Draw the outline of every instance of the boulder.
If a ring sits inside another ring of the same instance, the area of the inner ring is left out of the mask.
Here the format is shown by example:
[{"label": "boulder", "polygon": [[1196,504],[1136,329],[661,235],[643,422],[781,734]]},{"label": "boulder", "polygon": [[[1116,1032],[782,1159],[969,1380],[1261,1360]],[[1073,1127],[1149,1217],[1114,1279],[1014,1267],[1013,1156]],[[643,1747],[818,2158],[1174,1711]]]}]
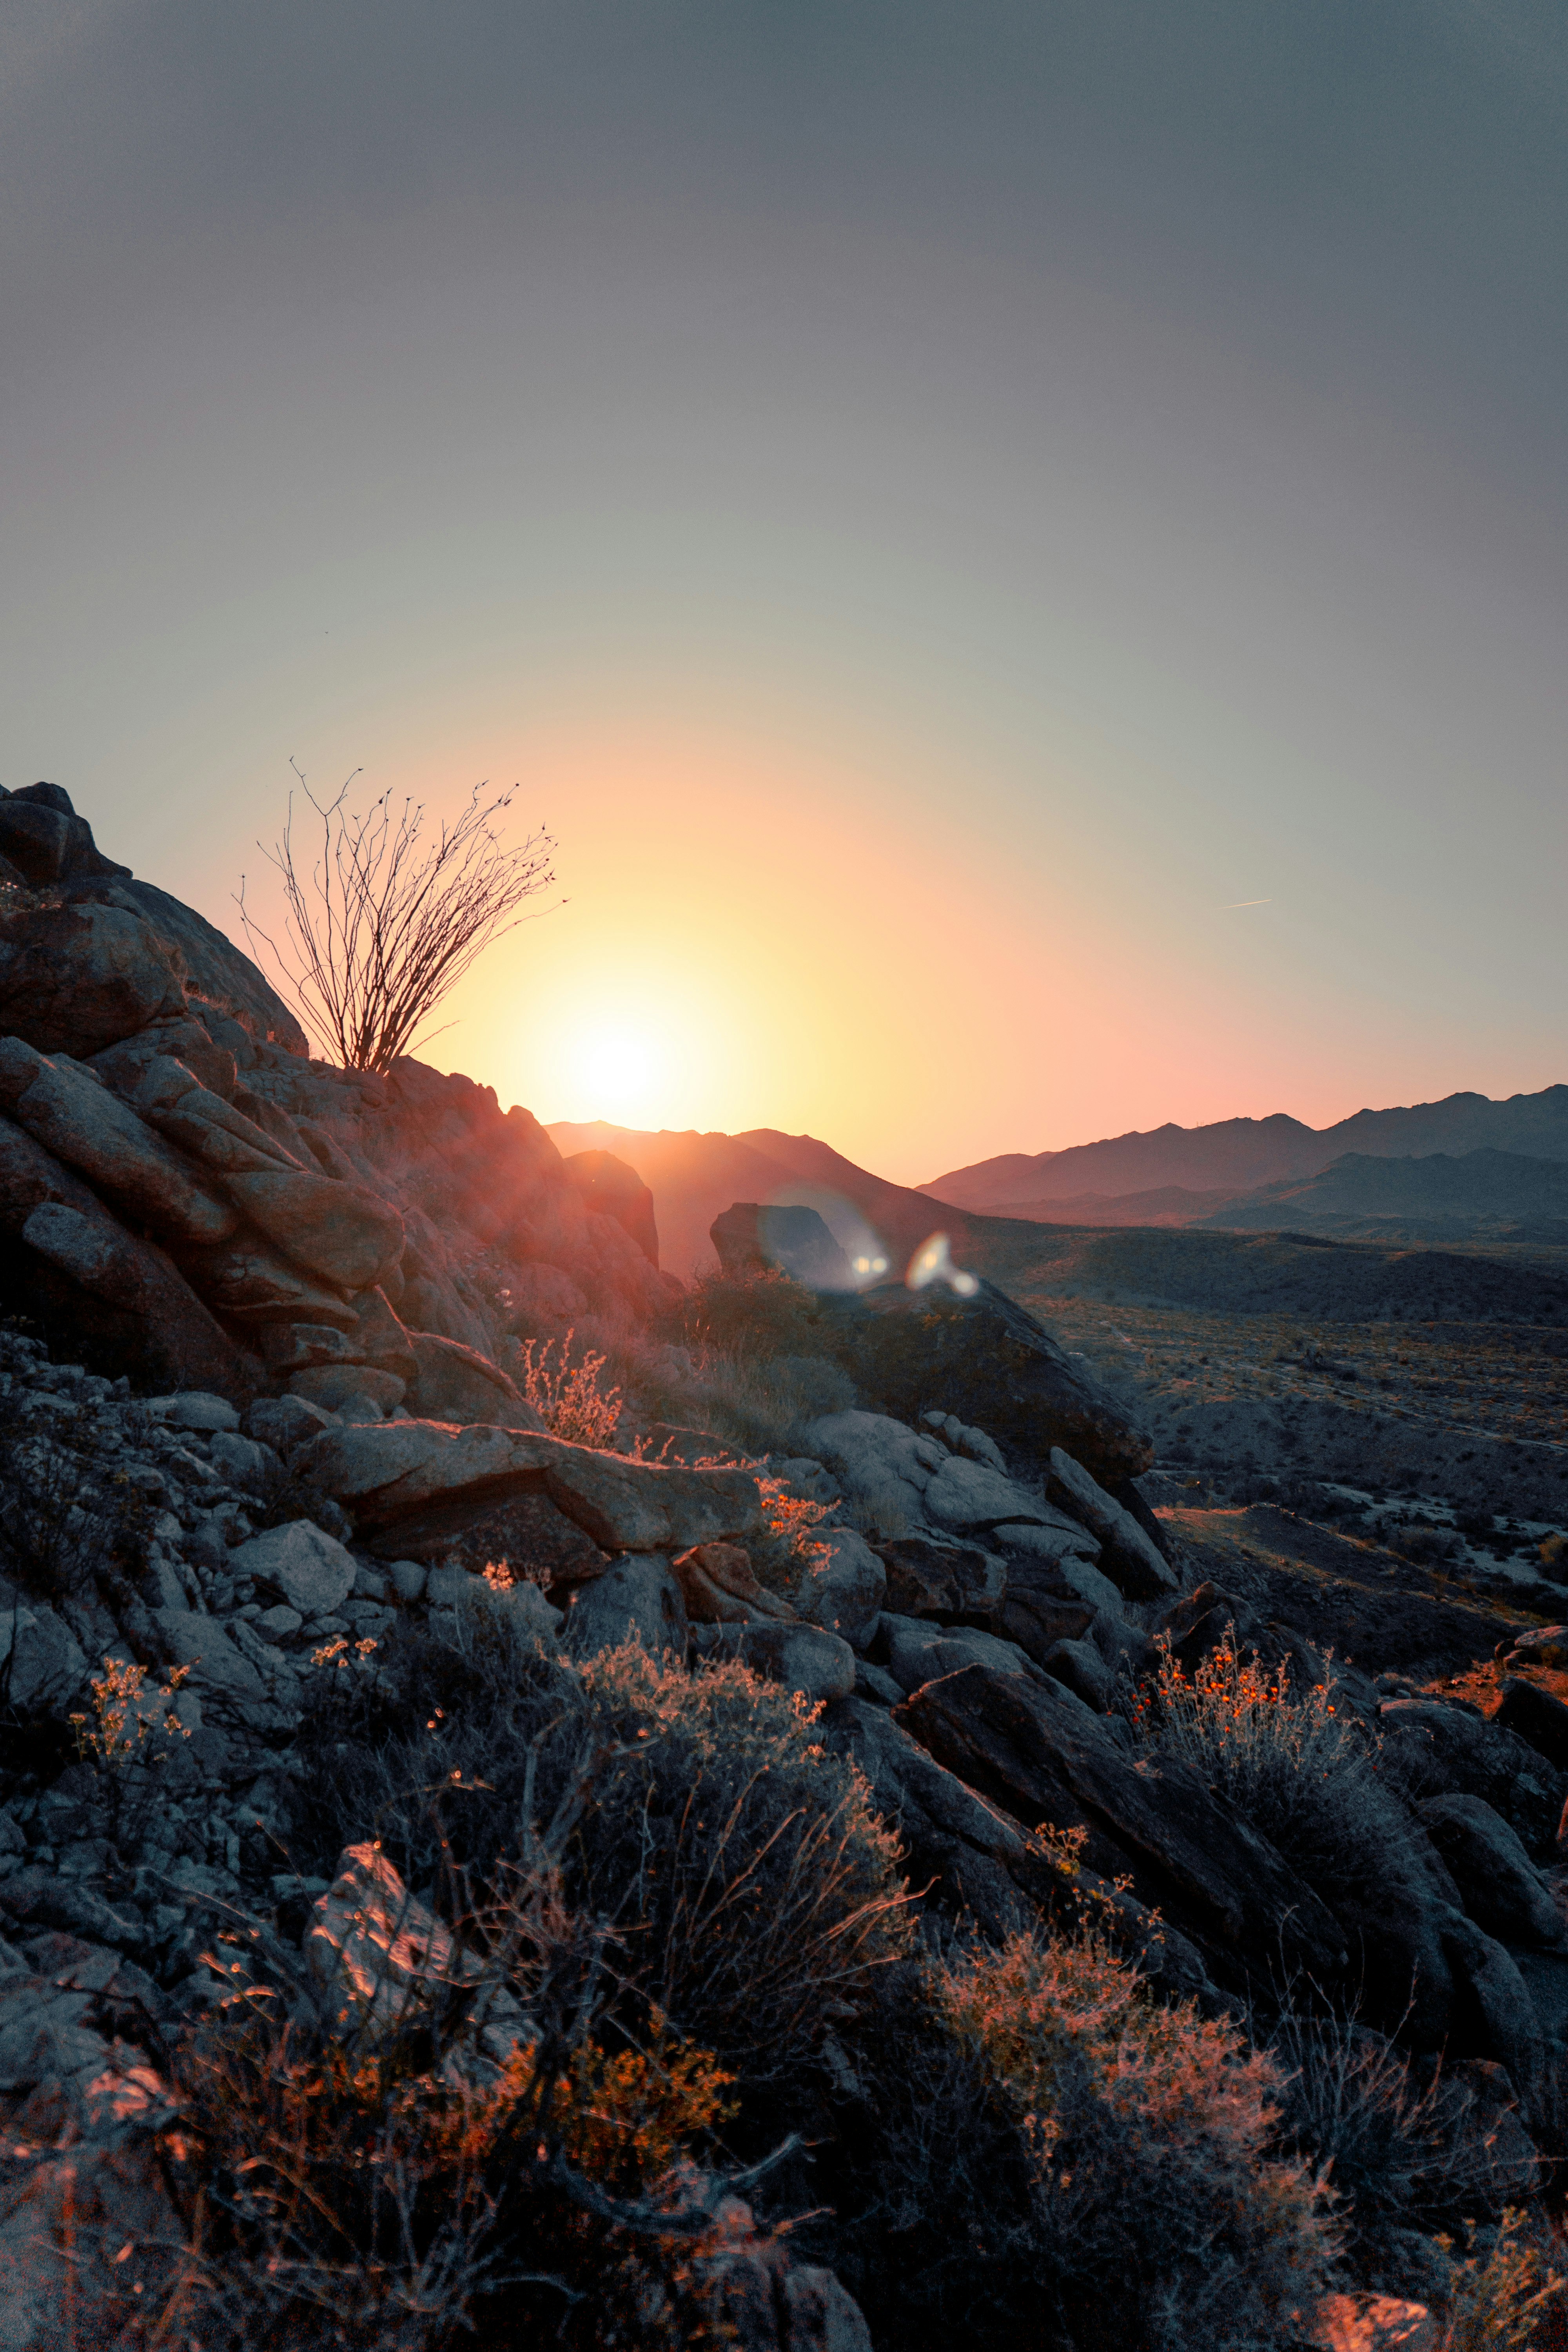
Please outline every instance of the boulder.
[{"label": "boulder", "polygon": [[590,1150],[569,1156],[563,1164],[583,1196],[584,1206],[592,1213],[609,1217],[623,1228],[653,1266],[658,1265],[658,1243],[652,1191],[629,1165],[607,1151]]},{"label": "boulder", "polygon": [[384,2042],[405,2025],[433,2018],[444,2021],[447,2042],[459,2037],[476,2056],[503,2063],[527,2033],[520,2003],[496,1970],[489,1978],[479,1958],[458,1944],[437,1916],[413,1896],[378,1843],[344,1848],[331,1886],[315,1904],[302,1950],[325,2020],[334,2033],[362,2049]]},{"label": "boulder", "polygon": [[1100,1559],[1100,1544],[1081,1524],[1046,1504],[1036,1520],[1004,1522],[992,1531],[994,1543],[1010,1557],[1019,1554],[1029,1561],[1065,1572],[1069,1560],[1076,1559],[1092,1563]]},{"label": "boulder", "polygon": [[991,1531],[1011,1522],[1052,1524],[1057,1515],[990,1465],[951,1454],[927,1484],[923,1498],[926,1516],[936,1526],[954,1534],[970,1534]]},{"label": "boulder", "polygon": [[887,1538],[874,1547],[888,1573],[884,1606],[907,1616],[973,1622],[992,1629],[1005,1600],[1007,1582],[1005,1563],[995,1554],[975,1547],[917,1535]]},{"label": "boulder", "polygon": [[901,1285],[880,1286],[855,1298],[824,1298],[818,1309],[837,1351],[863,1391],[880,1399],[895,1412],[912,1418],[938,1406],[987,1430],[1016,1456],[1042,1461],[1059,1444],[1106,1486],[1149,1468],[1154,1452],[1152,1438],[1032,1316],[986,1281],[967,1298],[933,1286],[912,1294]]},{"label": "boulder", "polygon": [[821,1536],[817,1554],[805,1569],[790,1597],[799,1618],[838,1635],[857,1649],[864,1648],[874,1633],[885,1595],[887,1572],[883,1562],[854,1529],[834,1528]]},{"label": "boulder", "polygon": [[45,1603],[5,1588],[0,1591],[0,1698],[21,1719],[59,1715],[82,1694],[89,1680],[88,1661],[65,1622]]},{"label": "boulder", "polygon": [[921,1427],[935,1435],[952,1452],[987,1465],[1000,1474],[1005,1475],[1007,1466],[1000,1449],[987,1433],[962,1423],[955,1414],[933,1409],[921,1415]]},{"label": "boulder", "polygon": [[373,1405],[376,1418],[390,1412],[404,1401],[405,1383],[395,1375],[375,1370],[366,1364],[320,1364],[290,1374],[288,1391],[334,1413],[349,1415],[357,1405]]},{"label": "boulder", "polygon": [[0,1292],[9,1311],[30,1314],[49,1330],[54,1346],[91,1368],[154,1386],[200,1384],[231,1395],[248,1394],[256,1386],[256,1368],[246,1359],[160,1247],[122,1227],[88,1186],[11,1120],[0,1117]]},{"label": "boulder", "polygon": [[1568,1941],[1568,1926],[1545,1880],[1534,1867],[1514,1831],[1487,1802],[1473,1795],[1451,1794],[1426,1799],[1415,1809],[1457,1886],[1468,1915],[1493,1936],[1506,1940],[1556,1947]]},{"label": "boulder", "polygon": [[636,1640],[653,1654],[670,1650],[684,1657],[687,1640],[687,1619],[680,1586],[664,1556],[635,1555],[614,1562],[603,1576],[574,1590],[568,1605],[563,1638],[570,1649],[584,1656]]},{"label": "boulder", "polygon": [[237,1546],[229,1557],[230,1573],[237,1579],[249,1578],[263,1591],[275,1594],[306,1618],[332,1614],[355,1588],[355,1563],[342,1544],[307,1519],[299,1519],[269,1530]]},{"label": "boulder", "polygon": [[509,1285],[510,1306],[506,1328],[513,1334],[525,1339],[564,1330],[588,1314],[588,1300],[581,1288],[563,1268],[534,1261],[517,1267]]},{"label": "boulder", "polygon": [[218,1179],[230,1200],[282,1252],[308,1272],[349,1292],[374,1289],[397,1266],[405,1247],[402,1216],[378,1192],[321,1173],[313,1159],[306,1167],[238,1107],[201,1085],[181,1063],[163,1057],[149,1064],[135,1089],[134,1107],[148,1122]]},{"label": "boulder", "polygon": [[756,1580],[748,1553],[739,1545],[716,1542],[700,1546],[678,1556],[672,1563],[690,1622],[745,1624],[770,1622],[795,1622],[795,1612],[786,1601],[763,1589]]},{"label": "boulder", "polygon": [[1079,1639],[1089,1631],[1100,1604],[1078,1591],[1064,1577],[1047,1568],[1015,1563],[1010,1566],[1004,1603],[995,1620],[995,1630],[1039,1663],[1060,1641]]},{"label": "boulder", "polygon": [[977,1664],[1002,1675],[1030,1675],[1031,1661],[1016,1646],[975,1628],[940,1628],[926,1621],[900,1618],[883,1612],[876,1647],[878,1657],[905,1696],[928,1683]]},{"label": "boulder", "polygon": [[409,1402],[420,1418],[465,1425],[480,1423],[542,1432],[545,1425],[538,1411],[526,1402],[510,1377],[484,1354],[456,1340],[421,1330],[405,1333],[417,1368]]},{"label": "boulder", "polygon": [[205,1086],[226,1100],[234,1099],[237,1076],[234,1053],[214,1040],[202,1022],[189,1016],[164,1020],[91,1056],[86,1063],[127,1106],[133,1105],[136,1091],[151,1063],[166,1057],[183,1065]]},{"label": "boulder", "polygon": [[269,1445],[236,1433],[219,1433],[211,1439],[210,1454],[214,1466],[230,1486],[253,1493],[262,1493],[270,1479],[282,1470],[279,1454]]},{"label": "boulder", "polygon": [[1162,1552],[1134,1517],[1102,1488],[1086,1470],[1060,1447],[1053,1447],[1049,1455],[1049,1494],[1094,1535],[1100,1547],[1100,1566],[1130,1599],[1148,1600],[1174,1594],[1179,1589],[1179,1578]]},{"label": "boulder", "polygon": [[375,1193],[323,1176],[282,1171],[230,1175],[224,1180],[227,1192],[243,1213],[289,1256],[310,1273],[352,1292],[377,1286],[400,1260],[403,1247],[402,1220],[398,1213]]},{"label": "boulder", "polygon": [[1516,2089],[1522,2092],[1534,2083],[1542,2060],[1542,2039],[1538,2013],[1517,1964],[1502,1945],[1463,1915],[1453,1911],[1444,1922],[1441,1945],[1461,1996],[1457,2023],[1461,2039],[1477,2039],[1483,2055],[1493,2058],[1507,2069]]},{"label": "boulder", "polygon": [[28,887],[42,888],[72,879],[124,877],[130,870],[113,863],[98,851],[89,824],[75,814],[68,793],[53,783],[39,783],[10,793],[0,792],[0,852]]},{"label": "boulder", "polygon": [[130,911],[153,933],[181,970],[188,998],[237,1023],[243,1032],[260,1045],[275,1046],[305,1063],[310,1044],[298,1022],[254,963],[215,926],[193,909],[150,883],[127,877],[103,885],[97,894],[111,905]]},{"label": "boulder", "polygon": [[819,1213],[810,1207],[737,1202],[716,1219],[709,1230],[723,1272],[731,1277],[780,1269],[810,1288],[830,1292],[848,1292],[856,1288],[856,1277],[844,1253]]},{"label": "boulder", "polygon": [[268,1370],[282,1376],[321,1366],[359,1364],[367,1361],[360,1334],[344,1331],[327,1324],[282,1322],[259,1324],[255,1335],[255,1345]]},{"label": "boulder", "polygon": [[1081,1825],[1099,1834],[1110,1870],[1090,1847],[1089,1864],[1111,1878],[1130,1863],[1136,1892],[1189,1922],[1201,1941],[1241,1967],[1266,1949],[1321,1977],[1337,1975],[1348,1962],[1344,1934],[1316,1895],[1290,1871],[1278,1853],[1190,1769],[1169,1759],[1140,1770],[1104,1721],[1066,1687],[973,1665],[918,1690],[895,1712],[895,1719],[977,1791],[1031,1824],[1046,1819],[1063,1830]]},{"label": "boulder", "polygon": [[808,1455],[831,1468],[843,1490],[866,1510],[879,1513],[892,1533],[924,1522],[923,1492],[946,1456],[935,1441],[921,1438],[907,1424],[886,1415],[851,1410],[819,1417],[804,1427],[800,1440]]},{"label": "boulder", "polygon": [[1108,1713],[1117,1685],[1116,1672],[1091,1641],[1063,1639],[1051,1647],[1041,1661],[1045,1671],[1073,1693],[1098,1714]]},{"label": "boulder", "polygon": [[761,1676],[803,1695],[808,1701],[826,1704],[850,1696],[855,1685],[855,1654],[843,1639],[819,1627],[803,1623],[759,1622],[747,1625],[713,1628],[703,1646],[709,1658],[737,1657]]},{"label": "boulder", "polygon": [[182,979],[168,951],[138,915],[95,903],[0,908],[0,1034],[16,1034],[46,1055],[67,1053],[84,1058],[144,1029],[157,1019],[184,1017],[185,1007]]},{"label": "boulder", "polygon": [[1500,1702],[1492,1719],[1500,1727],[1518,1735],[1560,1772],[1568,1769],[1568,1706],[1521,1677],[1504,1676]]},{"label": "boulder", "polygon": [[[420,1362],[411,1335],[393,1307],[384,1289],[379,1286],[360,1294],[353,1302],[357,1326],[349,1341],[362,1360],[381,1370],[390,1372],[412,1386],[420,1377]],[[459,1416],[467,1421],[483,1418],[483,1414],[474,1413]],[[438,1418],[453,1417],[431,1411],[426,1417]]]},{"label": "boulder", "polygon": [[0,1104],[26,1131],[122,1209],[168,1239],[200,1244],[222,1241],[236,1230],[239,1217],[230,1203],[198,1176],[186,1160],[89,1071],[64,1055],[51,1060],[16,1036],[0,1039]]},{"label": "boulder", "polygon": [[1063,1906],[1075,1895],[1090,1902],[1099,1924],[1111,1923],[1114,1934],[1159,1987],[1182,1999],[1201,1993],[1211,2005],[1218,2000],[1198,1951],[1188,1939],[1122,1888],[1085,1867],[1069,1885],[1055,1861],[1010,1813],[989,1803],[938,1761],[888,1711],[853,1697],[827,1709],[822,1734],[833,1751],[851,1756],[868,1777],[878,1811],[895,1828],[906,1851],[910,1883],[954,1919],[973,1919],[993,1941]]},{"label": "boulder", "polygon": [[358,1320],[344,1291],[312,1278],[258,1234],[243,1229],[228,1241],[204,1248],[181,1250],[181,1264],[192,1283],[217,1311],[241,1324],[323,1325],[353,1335]]},{"label": "boulder", "polygon": [[191,1680],[199,1694],[204,1690],[242,1701],[259,1700],[266,1695],[259,1672],[228,1637],[223,1625],[211,1616],[163,1606],[151,1612],[170,1661],[191,1668]]},{"label": "boulder", "polygon": [[296,1447],[326,1429],[338,1425],[334,1414],[303,1398],[288,1393],[279,1399],[261,1398],[251,1403],[244,1418],[247,1435],[286,1458]]},{"label": "boulder", "polygon": [[511,1496],[542,1492],[604,1550],[675,1553],[709,1540],[742,1538],[759,1528],[762,1509],[755,1478],[741,1471],[700,1471],[643,1464],[537,1433],[480,1425],[459,1429],[431,1422],[407,1421],[371,1427],[331,1429],[308,1444],[295,1460],[296,1472],[343,1503],[371,1537],[370,1548],[390,1556],[417,1557],[420,1549],[446,1549],[446,1538]]},{"label": "boulder", "polygon": [[235,1407],[223,1396],[205,1391],[187,1389],[146,1400],[145,1409],[152,1419],[166,1426],[205,1433],[237,1431],[239,1425],[239,1416]]}]

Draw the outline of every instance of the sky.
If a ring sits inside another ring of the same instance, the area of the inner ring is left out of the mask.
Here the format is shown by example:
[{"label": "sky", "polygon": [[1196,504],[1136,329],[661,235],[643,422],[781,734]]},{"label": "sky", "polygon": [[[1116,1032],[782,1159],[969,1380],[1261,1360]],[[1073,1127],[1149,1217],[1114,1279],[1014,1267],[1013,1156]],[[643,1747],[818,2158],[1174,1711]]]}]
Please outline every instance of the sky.
[{"label": "sky", "polygon": [[551,1118],[815,1133],[886,1176],[916,1182],[997,1151],[1049,1150],[1132,1129],[1286,1110],[1312,1123],[1469,1087],[1498,1097],[1564,1080],[1568,531],[1568,14],[1543,0],[10,0],[0,32],[0,783],[61,782],[110,852],[239,937],[238,881],[263,915],[295,763],[317,791],[411,794],[438,819],[486,778],[557,842],[552,908],[495,946],[439,1014],[426,1055]]}]

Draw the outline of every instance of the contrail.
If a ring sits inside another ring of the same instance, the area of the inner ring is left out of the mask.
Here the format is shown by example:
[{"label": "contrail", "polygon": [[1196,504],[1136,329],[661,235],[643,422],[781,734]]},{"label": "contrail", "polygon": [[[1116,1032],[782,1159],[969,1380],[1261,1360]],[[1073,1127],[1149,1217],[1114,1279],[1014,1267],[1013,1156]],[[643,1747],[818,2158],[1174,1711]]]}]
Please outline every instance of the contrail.
[{"label": "contrail", "polygon": [[1233,902],[1220,908],[1215,911],[1231,911],[1272,903],[1271,897],[1249,901]]}]

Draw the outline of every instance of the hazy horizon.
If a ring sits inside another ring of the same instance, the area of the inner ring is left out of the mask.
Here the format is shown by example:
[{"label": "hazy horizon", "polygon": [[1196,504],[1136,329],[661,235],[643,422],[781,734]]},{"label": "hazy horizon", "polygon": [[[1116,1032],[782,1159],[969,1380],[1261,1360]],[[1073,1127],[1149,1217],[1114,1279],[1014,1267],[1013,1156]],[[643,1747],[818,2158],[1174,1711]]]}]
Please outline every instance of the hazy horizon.
[{"label": "hazy horizon", "polygon": [[1258,0],[856,8],[392,4],[214,13],[185,0],[23,0],[0,28],[6,337],[0,352],[5,783],[61,782],[110,852],[241,938],[231,894],[279,828],[291,772],[456,804],[485,775],[556,833],[565,908],[500,946],[447,1006],[426,1053],[552,1120],[806,1133],[906,1183],[990,1156],[1281,1110],[1320,1129],[1366,1107],[1535,1091],[1557,1080],[1568,995],[1561,948],[1568,701],[1568,18],[1537,5],[1272,7]]}]

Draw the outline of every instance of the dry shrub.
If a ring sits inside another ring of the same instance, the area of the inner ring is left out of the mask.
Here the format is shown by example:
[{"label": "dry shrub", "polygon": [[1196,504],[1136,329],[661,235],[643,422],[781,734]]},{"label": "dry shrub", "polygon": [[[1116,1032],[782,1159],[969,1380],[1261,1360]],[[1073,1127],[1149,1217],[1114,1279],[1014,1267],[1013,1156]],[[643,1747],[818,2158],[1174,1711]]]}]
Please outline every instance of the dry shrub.
[{"label": "dry shrub", "polygon": [[1351,2017],[1308,2013],[1289,2005],[1269,2032],[1269,2049],[1282,2069],[1280,2144],[1328,2171],[1339,2196],[1348,2257],[1361,2283],[1388,2291],[1420,2294],[1429,2288],[1433,2261],[1430,2234],[1497,2216],[1520,2184],[1499,2166],[1469,2092],[1438,2073],[1425,2087],[1415,2080],[1407,2061],[1391,2039]]},{"label": "dry shrub", "polygon": [[654,1342],[633,1332],[605,1333],[604,1339],[614,1372],[640,1416],[711,1431],[725,1445],[745,1457],[801,1453],[803,1425],[824,1414],[848,1409],[858,1401],[855,1384],[838,1365],[819,1355],[732,1351],[702,1341],[689,1346]]},{"label": "dry shrub", "polygon": [[814,1293],[781,1270],[766,1269],[736,1276],[714,1269],[699,1273],[668,1312],[668,1333],[687,1345],[743,1358],[811,1357],[822,1347],[821,1320]]},{"label": "dry shrub", "polygon": [[412,1885],[441,1893],[454,1865],[484,1883],[513,1859],[528,1819],[573,1817],[561,1866],[568,1900],[614,1927],[629,1992],[752,2084],[785,2077],[837,2014],[852,2015],[909,1941],[895,1840],[876,1817],[858,1769],[826,1751],[807,1709],[734,1661],[690,1673],[631,1643],[586,1661],[562,1658],[526,1640],[479,1581],[446,1642],[408,1631],[384,1643],[374,1676],[320,1679],[300,1736],[307,1763],[295,1848],[313,1868],[330,1870],[342,1845],[373,1828]]},{"label": "dry shrub", "polygon": [[[170,2147],[195,2255],[177,2313],[180,2337],[226,2352],[260,2343],[434,2352],[461,2337],[483,2346],[687,2347],[710,2342],[700,2257],[712,2228],[671,2168],[706,2148],[726,2113],[726,2077],[708,2053],[672,2042],[657,2018],[640,2047],[606,2021],[602,1935],[562,1906],[556,1872],[535,1853],[531,1868],[510,1876],[507,1902],[458,1923],[483,1965],[461,1988],[425,1986],[391,2032],[363,2047],[336,2040],[320,2025],[298,1966],[272,1984],[245,1965],[235,1999],[176,2048],[173,2068],[186,2107]],[[500,2063],[480,2046],[473,2021],[496,1985],[521,1997],[528,2024]]]},{"label": "dry shrub", "polygon": [[1316,2169],[1273,2148],[1280,2071],[1229,2025],[1153,2002],[1135,1969],[1089,1931],[1012,1937],[1000,1948],[975,1948],[927,1973],[924,2031],[906,2022],[903,2048],[877,2051],[880,2142],[868,2166],[876,2195],[846,2234],[850,2281],[888,2340],[916,2347],[951,2344],[955,2324],[977,2352],[1026,2344],[1103,2352],[1284,2352],[1301,2339],[1296,2318],[1331,2283],[1337,2249],[1327,2187]]},{"label": "dry shrub", "polygon": [[[575,1335],[574,1327],[558,1342],[529,1340],[522,1349],[520,1369],[525,1400],[541,1414],[550,1433],[566,1442],[603,1449],[610,1447],[619,1421],[621,1391],[618,1387],[605,1392],[600,1380],[606,1360],[603,1353],[586,1349],[576,1366],[570,1364],[571,1344]],[[560,1354],[552,1365],[550,1359],[557,1347]]]},{"label": "dry shrub", "polygon": [[1231,1629],[1190,1676],[1163,1640],[1160,1665],[1134,1701],[1134,1727],[1157,1751],[1191,1763],[1208,1785],[1215,1786],[1330,1900],[1385,1887],[1409,1871],[1410,1842],[1406,1812],[1381,1777],[1378,1744],[1338,1704],[1331,1658],[1323,1680],[1300,1696],[1291,1689],[1288,1662],[1268,1670],[1255,1654],[1243,1657]]}]

